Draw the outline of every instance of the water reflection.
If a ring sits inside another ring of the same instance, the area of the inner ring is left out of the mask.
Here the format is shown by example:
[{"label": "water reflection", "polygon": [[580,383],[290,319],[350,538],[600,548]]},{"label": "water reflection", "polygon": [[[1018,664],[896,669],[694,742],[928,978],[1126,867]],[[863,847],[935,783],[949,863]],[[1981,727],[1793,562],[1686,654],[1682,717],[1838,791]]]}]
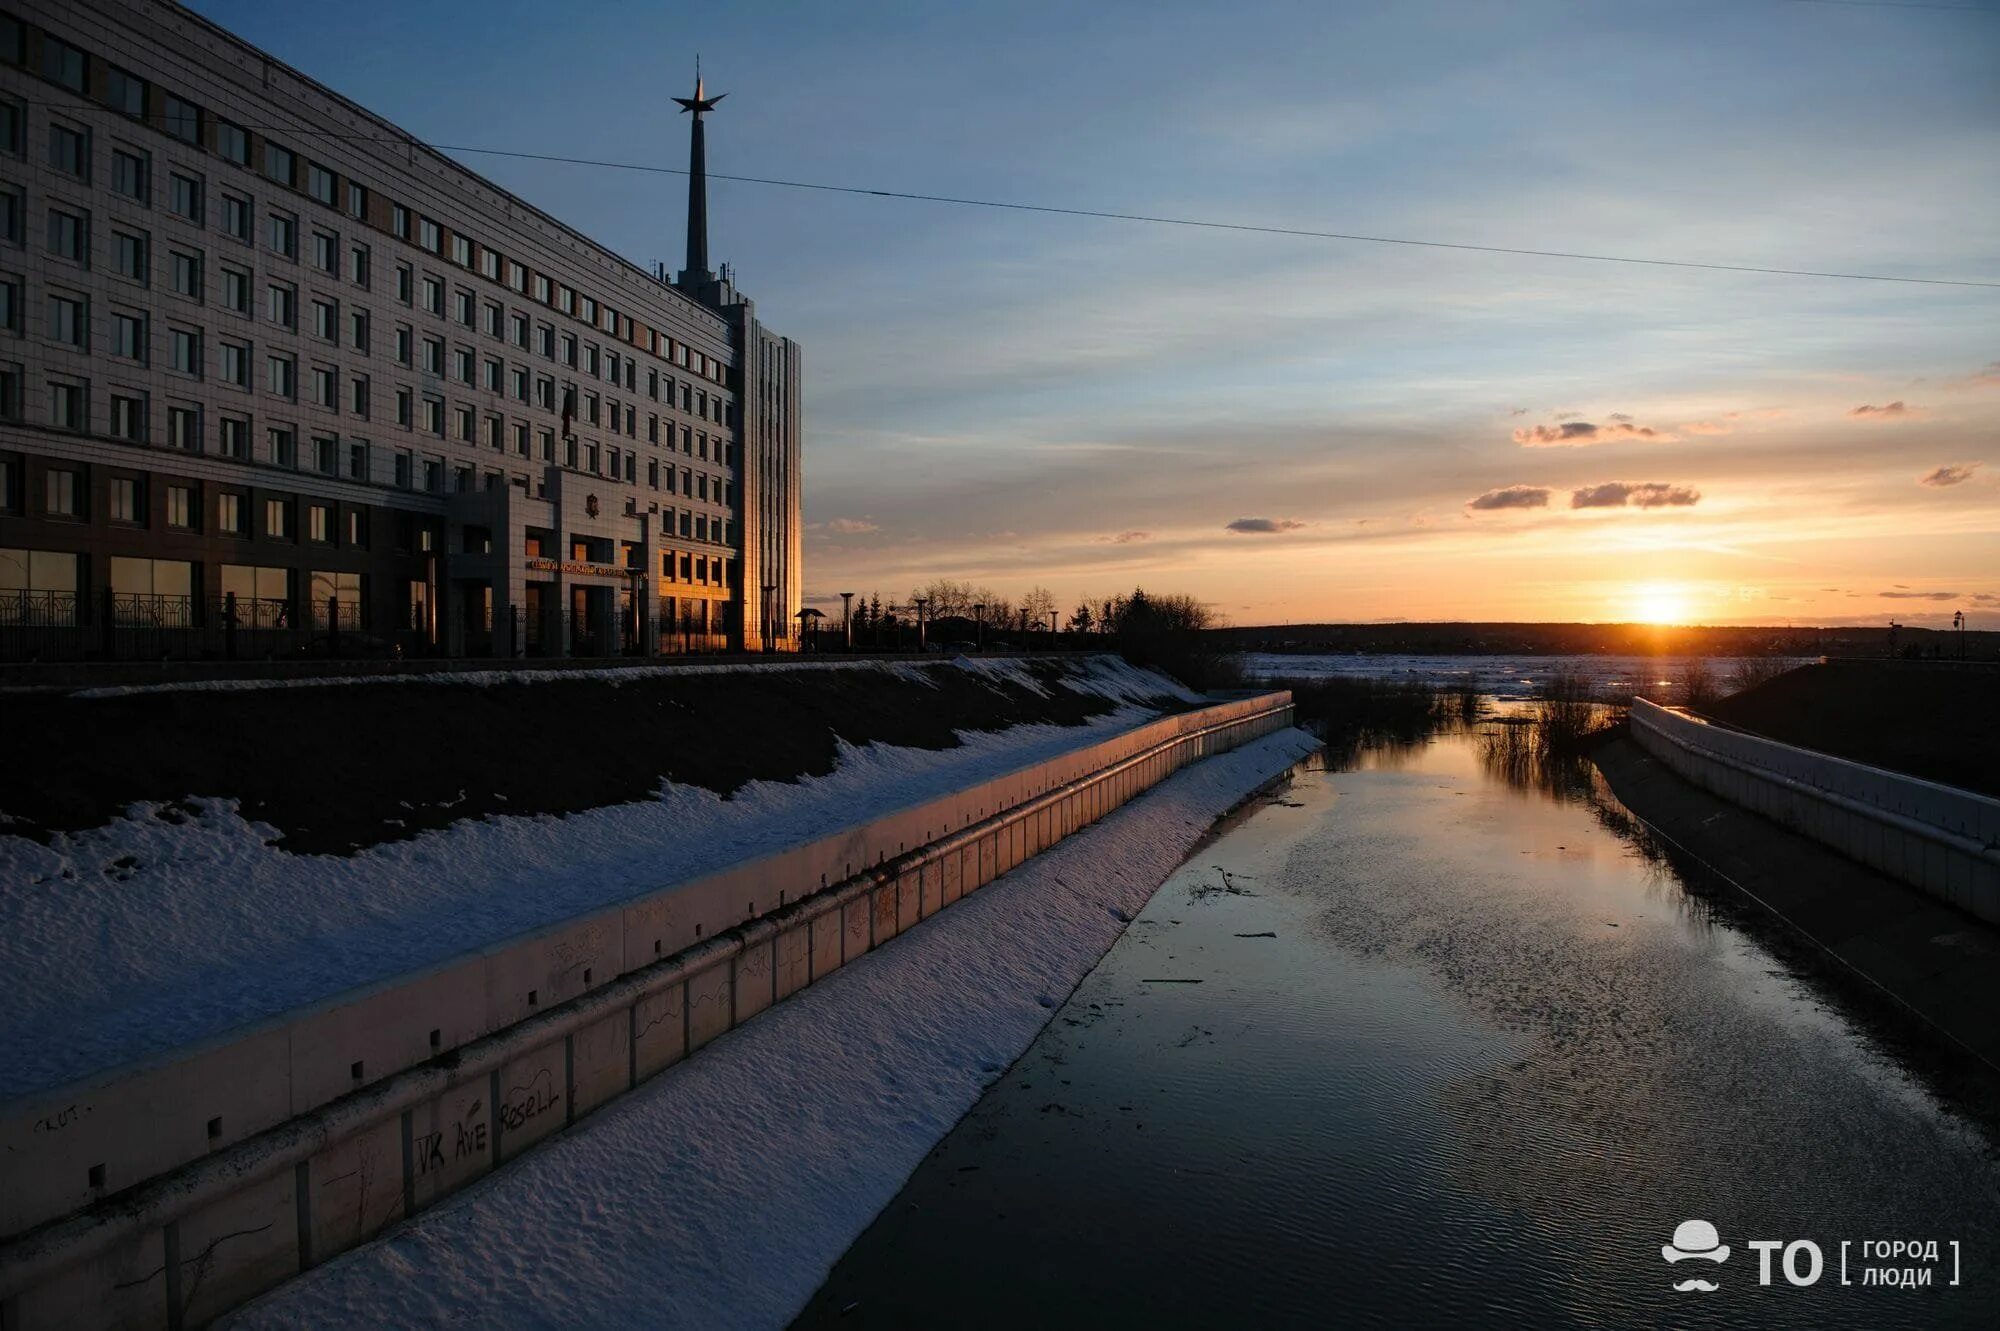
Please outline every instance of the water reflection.
[{"label": "water reflection", "polygon": [[[837,1268],[802,1325],[1036,1325],[1870,1326],[1989,1325],[2000,1240],[2000,1181],[1989,1146],[1777,955],[1690,885],[1609,791],[1506,719],[1486,718],[1339,754],[1203,848],[1159,892],[1027,1053],[962,1122]],[[1914,1292],[1756,1286],[1748,1239],[1875,1237],[1959,1238],[1980,1259],[1961,1289]],[[1678,1293],[1659,1249],[1688,1218],[1710,1220],[1743,1255],[1717,1270],[1717,1293]]]}]

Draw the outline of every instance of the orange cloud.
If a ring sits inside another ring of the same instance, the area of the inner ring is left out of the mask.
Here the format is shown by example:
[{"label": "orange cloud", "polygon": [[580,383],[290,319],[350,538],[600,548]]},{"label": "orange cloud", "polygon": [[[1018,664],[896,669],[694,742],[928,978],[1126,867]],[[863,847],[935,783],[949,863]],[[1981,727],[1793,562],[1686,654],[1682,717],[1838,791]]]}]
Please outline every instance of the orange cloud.
[{"label": "orange cloud", "polygon": [[1522,485],[1516,485],[1488,491],[1468,501],[1466,505],[1467,510],[1484,511],[1512,509],[1543,508],[1547,506],[1551,492],[1548,488]]},{"label": "orange cloud", "polygon": [[1641,483],[1609,482],[1572,491],[1570,505],[1572,509],[1633,506],[1644,509],[1663,507],[1688,507],[1700,502],[1700,492],[1690,487],[1664,483]]},{"label": "orange cloud", "polygon": [[1852,418],[1877,420],[1921,416],[1924,409],[1907,404],[1900,399],[1881,405],[1863,404],[1851,409],[1848,415]]},{"label": "orange cloud", "polygon": [[1277,519],[1257,517],[1246,517],[1234,520],[1226,525],[1226,530],[1242,534],[1280,534],[1304,528],[1307,524],[1302,521],[1285,518]]},{"label": "orange cloud", "polygon": [[1940,488],[1955,486],[1970,480],[1982,462],[1973,462],[1948,464],[1937,468],[1919,479],[1919,484],[1929,487]]},{"label": "orange cloud", "polygon": [[1566,447],[1585,446],[1622,439],[1638,439],[1660,442],[1672,442],[1674,436],[1651,427],[1637,425],[1621,414],[1613,414],[1609,424],[1600,425],[1592,422],[1575,420],[1518,428],[1512,434],[1513,441],[1525,447]]},{"label": "orange cloud", "polygon": [[863,520],[846,518],[837,518],[825,523],[825,529],[836,534],[849,535],[867,534],[878,532],[882,529],[875,523]]}]

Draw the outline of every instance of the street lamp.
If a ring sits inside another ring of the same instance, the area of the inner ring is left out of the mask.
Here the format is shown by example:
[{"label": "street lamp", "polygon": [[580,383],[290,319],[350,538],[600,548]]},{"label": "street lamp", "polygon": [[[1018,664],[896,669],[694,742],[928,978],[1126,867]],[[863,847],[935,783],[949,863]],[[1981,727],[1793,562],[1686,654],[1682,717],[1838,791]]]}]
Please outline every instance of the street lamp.
[{"label": "street lamp", "polygon": [[925,611],[932,598],[922,596],[913,598],[917,614],[918,649],[920,653],[926,651],[925,632]]},{"label": "street lamp", "polygon": [[983,620],[986,604],[983,600],[975,603],[973,607],[976,615],[976,650],[983,652]]},{"label": "street lamp", "polygon": [[845,645],[845,649],[851,653],[853,646],[852,602],[856,592],[843,592],[839,594],[843,601],[843,626]]},{"label": "street lamp", "polygon": [[1958,639],[1958,655],[1960,659],[1965,659],[1965,637],[1966,617],[1964,612],[1961,610],[1954,613],[1953,625]]},{"label": "street lamp", "polygon": [[1049,613],[1049,625],[1051,637],[1050,647],[1052,652],[1058,649],[1057,632],[1058,611],[1051,609]]},{"label": "street lamp", "polygon": [[762,620],[763,650],[768,653],[776,650],[775,642],[776,628],[774,613],[773,593],[778,589],[776,584],[763,584]]}]

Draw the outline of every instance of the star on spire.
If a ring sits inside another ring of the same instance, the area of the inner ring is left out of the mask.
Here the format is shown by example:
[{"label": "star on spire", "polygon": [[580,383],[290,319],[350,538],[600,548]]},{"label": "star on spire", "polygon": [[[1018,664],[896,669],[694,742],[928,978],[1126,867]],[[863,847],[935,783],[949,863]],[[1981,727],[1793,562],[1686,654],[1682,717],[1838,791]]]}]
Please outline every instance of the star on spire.
[{"label": "star on spire", "polygon": [[684,112],[691,112],[697,117],[713,109],[727,94],[718,94],[711,98],[705,96],[704,85],[700,72],[699,59],[697,54],[696,65],[697,80],[693,97],[676,97],[672,99],[683,108]]}]

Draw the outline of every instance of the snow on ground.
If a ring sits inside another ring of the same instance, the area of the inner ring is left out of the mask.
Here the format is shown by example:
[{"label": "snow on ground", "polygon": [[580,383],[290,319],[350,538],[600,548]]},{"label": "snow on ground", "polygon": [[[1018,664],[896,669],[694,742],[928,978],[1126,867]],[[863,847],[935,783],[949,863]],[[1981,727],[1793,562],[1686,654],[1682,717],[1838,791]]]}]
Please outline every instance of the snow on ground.
[{"label": "snow on ground", "polygon": [[[264,679],[240,678],[177,681],[154,684],[108,686],[68,691],[73,699],[88,700],[174,692],[225,692],[332,687],[407,685],[474,687],[595,680],[616,684],[653,677],[737,673],[749,671],[874,670],[925,683],[924,671],[943,665],[1006,680],[1046,695],[1046,689],[1023,668],[1029,658],[985,657],[877,659],[836,659],[786,659],[769,662],[707,663],[665,663],[648,666],[624,665],[578,669],[516,669],[443,671],[409,674]],[[1069,675],[1068,684],[1075,689],[1131,700],[1169,694],[1191,702],[1198,696],[1164,677],[1132,667],[1115,655],[1104,654],[1073,662],[1089,672]]]},{"label": "snow on ground", "polygon": [[341,1257],[244,1309],[228,1323],[237,1328],[388,1326],[781,1328],[804,1306],[836,1261],[933,1147],[1011,1064],[1220,813],[1318,746],[1310,736],[1290,729],[1191,766],[1099,823],[750,1022],[571,1130],[382,1239]]},{"label": "snow on ground", "polygon": [[[372,984],[658,888],[815,838],[1106,738],[1158,715],[1131,703],[1179,690],[1158,676],[1102,657],[1064,683],[1122,703],[1086,726],[1025,725],[998,732],[964,732],[962,748],[938,751],[879,745],[843,747],[834,773],[797,782],[751,782],[726,800],[705,789],[664,784],[655,802],[615,805],[566,816],[502,817],[459,824],[343,857],[293,855],[270,843],[273,829],[240,817],[234,800],[203,800],[201,817],[171,823],[140,804],[112,824],[41,844],[23,837],[0,837],[0,972],[10,980],[0,1007],[0,1100],[59,1086],[101,1069],[191,1043],[344,991]],[[959,666],[1033,685],[1016,661],[959,662]]]}]

